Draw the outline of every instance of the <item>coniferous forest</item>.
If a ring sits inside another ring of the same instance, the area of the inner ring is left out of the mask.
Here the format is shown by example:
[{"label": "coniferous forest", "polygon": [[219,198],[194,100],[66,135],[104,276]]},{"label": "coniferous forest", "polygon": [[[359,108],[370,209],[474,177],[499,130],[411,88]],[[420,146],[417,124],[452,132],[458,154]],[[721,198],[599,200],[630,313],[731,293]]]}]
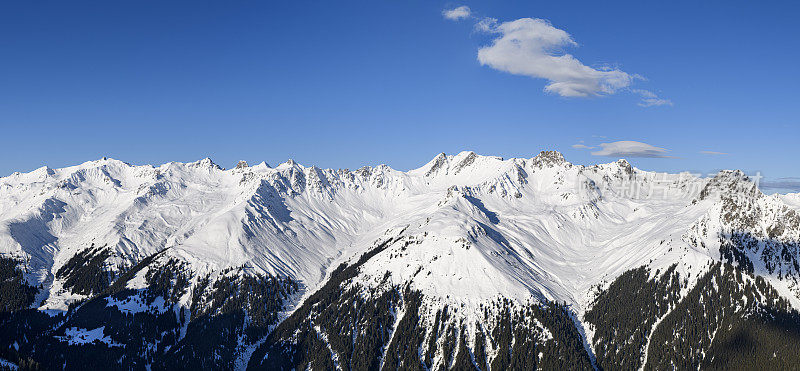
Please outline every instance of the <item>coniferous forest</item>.
[{"label": "coniferous forest", "polygon": [[[104,273],[96,256],[103,256],[102,250],[75,257],[85,264],[68,264],[65,272],[82,269],[87,280],[75,282],[74,288],[89,288],[97,294],[72,306],[68,313],[51,315],[30,308],[38,289],[24,282],[21,261],[5,258],[0,261],[2,312],[0,316],[0,357],[26,369],[82,368],[144,369],[145,364],[154,369],[319,369],[386,370],[458,369],[486,370],[577,369],[752,369],[764,366],[770,369],[791,369],[800,363],[800,315],[763,278],[726,263],[715,263],[689,288],[689,277],[681,277],[674,265],[662,271],[642,267],[625,272],[603,289],[599,289],[583,320],[593,337],[587,340],[570,307],[557,302],[520,304],[504,298],[484,305],[478,316],[464,316],[463,308],[447,304],[436,306],[425,300],[424,294],[411,288],[393,285],[385,278],[381,284],[367,288],[354,281],[361,265],[386,247],[387,242],[366,253],[352,265],[342,264],[324,285],[284,318],[286,299],[300,292],[296,282],[272,276],[242,274],[238,268],[220,272],[221,279],[199,278],[200,284],[190,290],[190,272],[181,261],[156,254],[123,272]],[[102,338],[84,342],[69,339],[71,330],[102,328]],[[121,303],[165,310],[126,311]],[[130,281],[138,275],[144,278],[145,288],[130,288]],[[99,277],[115,280],[101,286]],[[240,355],[249,348],[249,363]],[[189,306],[178,303],[190,296]]]}]

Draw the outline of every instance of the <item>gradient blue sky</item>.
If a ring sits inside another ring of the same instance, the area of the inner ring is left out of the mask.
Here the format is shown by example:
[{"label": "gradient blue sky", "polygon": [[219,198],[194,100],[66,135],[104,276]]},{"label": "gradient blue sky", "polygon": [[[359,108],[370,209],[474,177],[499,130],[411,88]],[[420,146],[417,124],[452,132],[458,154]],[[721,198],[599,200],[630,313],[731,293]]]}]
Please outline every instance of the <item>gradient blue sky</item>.
[{"label": "gradient blue sky", "polygon": [[[359,1],[193,1],[5,1],[0,8],[0,176],[43,166],[60,167],[106,156],[137,164],[196,160],[207,156],[229,168],[239,159],[276,165],[290,157],[303,164],[341,169],[384,163],[401,170],[419,167],[439,152],[454,153],[464,150],[507,157],[531,157],[544,149],[557,149],[573,163],[588,164],[615,160],[570,147],[582,140],[588,146],[623,140],[639,141],[667,149],[673,158],[631,158],[636,166],[650,170],[707,172],[727,167],[760,172],[772,179],[798,176],[800,125],[798,58],[800,54],[800,7],[793,2],[714,1],[645,2]],[[490,44],[498,35],[474,30],[474,20],[446,21],[441,11],[467,4],[478,17],[494,17],[501,23],[527,17],[544,19],[572,36],[579,46],[565,49],[588,67],[611,66],[647,79],[634,81],[630,88],[649,90],[675,103],[671,106],[640,107],[638,95],[626,89],[602,97],[568,98],[543,91],[548,81],[502,72],[478,63],[477,50]],[[700,151],[725,152],[729,155],[708,155]]]}]

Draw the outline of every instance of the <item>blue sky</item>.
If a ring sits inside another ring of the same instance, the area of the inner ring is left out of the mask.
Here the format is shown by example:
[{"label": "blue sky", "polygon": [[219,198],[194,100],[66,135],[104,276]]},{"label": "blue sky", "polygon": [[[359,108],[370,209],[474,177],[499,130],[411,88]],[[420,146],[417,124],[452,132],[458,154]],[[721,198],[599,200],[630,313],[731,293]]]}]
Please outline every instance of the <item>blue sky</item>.
[{"label": "blue sky", "polygon": [[[277,165],[289,158],[323,167],[350,168],[384,163],[401,170],[419,167],[439,152],[454,153],[464,150],[507,157],[532,157],[542,149],[557,149],[573,163],[588,164],[613,161],[617,153],[606,148],[619,141],[634,141],[658,148],[630,161],[647,170],[708,172],[723,168],[738,168],[774,179],[798,177],[800,126],[798,97],[800,44],[799,6],[791,2],[718,1],[636,2],[367,1],[349,2],[265,1],[95,1],[8,1],[0,5],[0,175],[47,166],[60,167],[106,156],[137,164],[195,160],[208,156],[227,168],[240,159]],[[613,70],[624,73],[631,81],[592,80],[612,87],[579,97],[546,87],[562,78],[548,65],[531,65],[531,57],[561,57],[568,54],[592,76]],[[569,39],[521,56],[492,49],[479,61],[479,53],[509,34],[502,25],[527,18]],[[672,104],[641,107],[643,89]],[[467,5],[471,16],[456,20],[444,17],[442,12]],[[594,149],[572,148],[578,143]]]}]

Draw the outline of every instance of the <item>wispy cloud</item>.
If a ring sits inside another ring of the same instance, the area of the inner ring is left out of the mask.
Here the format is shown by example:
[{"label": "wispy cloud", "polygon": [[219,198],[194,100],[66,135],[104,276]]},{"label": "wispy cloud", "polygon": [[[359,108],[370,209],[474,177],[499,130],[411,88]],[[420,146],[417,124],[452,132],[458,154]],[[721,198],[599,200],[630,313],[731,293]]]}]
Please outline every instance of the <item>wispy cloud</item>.
[{"label": "wispy cloud", "polygon": [[710,155],[729,155],[729,153],[713,151],[703,150],[705,151],[700,151],[700,153]]},{"label": "wispy cloud", "polygon": [[497,27],[498,21],[496,18],[487,17],[483,17],[479,19],[475,25],[475,28],[477,31],[489,33],[490,32]]},{"label": "wispy cloud", "polygon": [[600,144],[601,149],[598,151],[592,152],[592,155],[599,156],[616,157],[637,158],[635,157],[652,158],[673,158],[673,156],[668,155],[669,150],[645,143],[634,141],[615,141],[617,142],[605,143]]},{"label": "wispy cloud", "polygon": [[800,178],[796,177],[782,177],[784,178],[766,179],[762,179],[759,183],[759,187],[764,190],[773,191],[780,193],[791,192],[800,192]]},{"label": "wispy cloud", "polygon": [[673,106],[673,102],[668,99],[659,98],[656,94],[650,91],[642,89],[632,89],[632,93],[633,92],[640,95],[641,99],[638,105],[642,107],[667,106]]},{"label": "wispy cloud", "polygon": [[442,11],[443,16],[447,19],[456,21],[467,18],[471,17],[472,13],[468,6],[461,6],[451,9]]},{"label": "wispy cloud", "polygon": [[589,146],[588,146],[584,144],[574,144],[570,147],[577,149],[593,149],[597,147]]}]

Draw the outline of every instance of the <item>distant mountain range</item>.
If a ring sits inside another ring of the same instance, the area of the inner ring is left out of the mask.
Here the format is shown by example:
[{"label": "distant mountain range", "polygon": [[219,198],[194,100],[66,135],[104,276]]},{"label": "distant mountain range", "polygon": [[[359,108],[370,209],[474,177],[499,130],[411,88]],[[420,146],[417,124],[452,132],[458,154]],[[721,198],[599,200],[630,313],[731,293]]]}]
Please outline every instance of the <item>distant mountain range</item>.
[{"label": "distant mountain range", "polygon": [[572,165],[559,152],[545,151],[530,159],[504,159],[467,152],[439,155],[419,169],[403,172],[383,165],[350,171],[305,167],[290,160],[274,168],[264,163],[225,170],[208,160],[139,167],[108,158],[61,169],[44,168],[0,178],[0,368],[43,369],[455,369],[786,369],[800,366],[800,194],[765,195],[741,171],[724,171],[709,178],[641,171],[624,160],[595,166]]}]

